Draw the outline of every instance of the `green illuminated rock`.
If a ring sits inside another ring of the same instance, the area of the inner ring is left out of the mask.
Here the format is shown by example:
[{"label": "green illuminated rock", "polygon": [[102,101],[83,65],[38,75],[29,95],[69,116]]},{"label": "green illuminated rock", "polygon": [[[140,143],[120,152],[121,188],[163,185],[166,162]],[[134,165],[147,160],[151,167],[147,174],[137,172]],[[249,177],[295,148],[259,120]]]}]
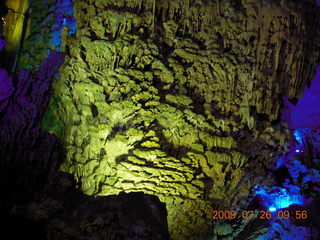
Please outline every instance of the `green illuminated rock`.
[{"label": "green illuminated rock", "polygon": [[[167,205],[170,234],[173,240],[198,239],[208,236],[213,224],[209,219],[212,209],[234,209],[246,196],[252,184],[257,184],[266,173],[261,163],[268,164],[269,160],[287,149],[288,133],[285,127],[275,123],[281,112],[281,96],[299,97],[304,87],[311,78],[317,56],[311,49],[316,47],[311,40],[298,37],[307,35],[313,37],[307,28],[309,20],[304,18],[298,4],[287,0],[287,5],[276,1],[267,1],[263,4],[256,1],[192,1],[172,0],[150,1],[144,0],[110,1],[92,1],[76,0],[75,4],[78,30],[76,36],[64,39],[67,54],[65,63],[61,70],[61,79],[54,81],[55,100],[45,118],[44,127],[62,137],[67,149],[67,158],[60,170],[73,174],[86,194],[97,196],[139,191],[156,195]],[[311,9],[311,3],[305,4]],[[52,118],[54,112],[57,120]],[[302,58],[306,61],[296,61]]]}]

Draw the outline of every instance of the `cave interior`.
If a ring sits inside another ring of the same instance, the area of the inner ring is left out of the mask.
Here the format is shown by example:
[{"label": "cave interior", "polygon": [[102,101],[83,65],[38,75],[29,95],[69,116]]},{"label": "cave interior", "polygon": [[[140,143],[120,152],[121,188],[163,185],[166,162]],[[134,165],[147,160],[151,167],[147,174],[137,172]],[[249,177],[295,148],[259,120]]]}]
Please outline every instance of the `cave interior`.
[{"label": "cave interior", "polygon": [[7,239],[76,240],[273,240],[320,240],[320,0],[41,0],[3,0],[0,5],[0,178],[3,188],[0,200],[1,235]]}]

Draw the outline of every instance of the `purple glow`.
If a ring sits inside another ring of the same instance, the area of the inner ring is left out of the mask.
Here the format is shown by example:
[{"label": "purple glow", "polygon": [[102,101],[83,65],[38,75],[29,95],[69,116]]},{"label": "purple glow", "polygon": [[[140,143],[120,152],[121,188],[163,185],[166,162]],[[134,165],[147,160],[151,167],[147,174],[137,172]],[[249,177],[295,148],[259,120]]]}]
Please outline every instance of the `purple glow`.
[{"label": "purple glow", "polygon": [[6,46],[6,41],[3,36],[1,32],[0,34],[0,51],[3,51],[5,46]]},{"label": "purple glow", "polygon": [[[291,104],[287,98],[284,98],[285,110],[281,116],[282,120],[287,122],[292,134],[292,140],[290,144],[290,150],[276,161],[275,169],[282,168],[287,170],[289,174],[278,186],[274,186],[269,189],[264,187],[255,187],[256,194],[262,198],[264,206],[271,211],[275,211],[282,208],[286,208],[294,204],[301,205],[307,205],[313,201],[316,194],[320,195],[320,188],[317,186],[320,181],[320,172],[314,163],[316,162],[318,149],[320,149],[320,132],[317,130],[320,126],[320,66],[316,70],[316,75],[309,88],[305,88],[303,97],[299,99],[296,105]],[[287,225],[287,229],[282,229],[278,227],[278,223],[272,220],[270,228],[266,235],[262,235],[258,239],[263,239],[270,240],[282,234],[281,239],[294,239],[298,240],[307,239],[310,234],[308,228],[300,228],[301,236],[296,235],[296,231],[289,231],[287,230],[297,228],[293,223],[286,221]],[[314,147],[313,155],[310,155],[310,151],[307,147],[310,143],[310,139],[313,149]],[[313,157],[312,161],[308,162],[304,157]],[[318,5],[320,5],[320,0],[317,0]],[[305,155],[306,152],[310,156]]]},{"label": "purple glow", "polygon": [[9,76],[8,72],[4,69],[0,69],[0,102],[10,97],[14,90],[13,84],[13,80],[11,76]]},{"label": "purple glow", "polygon": [[311,88],[305,88],[303,97],[299,99],[296,106],[292,104],[286,99],[284,100],[286,108],[284,115],[288,122],[290,128],[294,129],[303,128],[313,128],[320,127],[320,71],[320,67],[318,67],[316,73],[315,77],[311,84]]},{"label": "purple glow", "polygon": [[[50,98],[49,89],[50,83],[54,75],[62,64],[64,60],[64,54],[52,51],[48,58],[44,62],[36,73],[32,74],[31,71],[22,69],[19,74],[17,87],[14,92],[12,78],[5,70],[0,70],[0,94],[1,100],[5,100],[0,103],[0,111],[2,114],[2,118],[0,118],[0,139],[5,139],[10,138],[12,134],[16,134],[12,130],[19,132],[20,135],[22,130],[25,131],[29,129],[29,134],[37,134],[40,128],[42,116]],[[32,139],[32,137],[26,135],[25,133],[24,138],[28,138]]]}]

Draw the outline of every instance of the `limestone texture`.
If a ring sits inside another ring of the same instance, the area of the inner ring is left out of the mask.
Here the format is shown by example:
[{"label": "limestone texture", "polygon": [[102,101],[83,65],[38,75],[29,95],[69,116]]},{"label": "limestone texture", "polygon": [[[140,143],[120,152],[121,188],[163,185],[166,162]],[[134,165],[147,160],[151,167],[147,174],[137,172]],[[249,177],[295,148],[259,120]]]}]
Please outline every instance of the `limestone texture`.
[{"label": "limestone texture", "polygon": [[[15,22],[8,22],[8,25],[13,26],[18,25],[22,30],[20,38],[21,45],[19,51],[15,54],[19,55],[17,62],[17,68],[21,68],[37,70],[41,64],[49,55],[52,50],[60,51],[62,46],[59,45],[61,36],[62,29],[65,29],[64,34],[72,34],[74,30],[75,25],[73,24],[73,20],[71,16],[70,10],[73,9],[72,5],[72,1],[54,0],[34,0],[30,1],[19,1],[22,2],[28,2],[28,8],[24,15],[24,22],[19,25]],[[6,1],[9,2],[20,2],[18,1]],[[5,26],[4,29],[11,29]],[[6,55],[11,55],[7,51]]]},{"label": "limestone texture", "polygon": [[36,72],[23,69],[19,72],[18,76],[9,74],[6,70],[0,68],[0,181],[2,185],[2,195],[0,199],[0,206],[2,229],[2,234],[11,240],[24,239],[44,240],[89,239],[127,240],[131,239],[148,240],[158,240],[169,239],[165,206],[156,196],[152,196],[141,193],[131,193],[114,196],[94,197],[85,195],[79,190],[72,176],[58,171],[60,165],[64,158],[64,149],[57,137],[46,132],[41,129],[41,121],[51,96],[50,83],[64,60],[64,54],[53,51]]},{"label": "limestone texture", "polygon": [[120,1],[78,0],[74,2],[78,30],[74,36],[64,36],[63,43],[67,58],[60,71],[60,78],[53,82],[54,95],[43,123],[44,129],[59,136],[66,147],[67,157],[60,169],[74,175],[84,193],[93,196],[101,196],[141,191],[158,197],[167,207],[170,236],[173,240],[202,239],[209,236],[214,223],[210,218],[212,210],[235,210],[244,206],[251,185],[269,181],[267,167],[273,164],[272,159],[288,149],[289,133],[285,125],[280,123],[283,95],[293,99],[301,97],[304,87],[309,84],[315,72],[315,66],[320,56],[319,33],[317,29],[320,19],[320,12],[312,1],[256,1],[248,0],[238,1],[128,0]]},{"label": "limestone texture", "polygon": [[6,68],[11,71],[14,71],[18,58],[18,53],[24,38],[25,32],[25,27],[29,24],[24,24],[29,21],[28,15],[29,9],[29,0],[14,1],[4,0],[0,7],[7,10],[2,16],[3,10],[1,10],[1,17],[3,17],[4,23],[1,23],[1,32],[7,40],[5,49],[6,53],[1,55],[2,60],[1,66]]}]

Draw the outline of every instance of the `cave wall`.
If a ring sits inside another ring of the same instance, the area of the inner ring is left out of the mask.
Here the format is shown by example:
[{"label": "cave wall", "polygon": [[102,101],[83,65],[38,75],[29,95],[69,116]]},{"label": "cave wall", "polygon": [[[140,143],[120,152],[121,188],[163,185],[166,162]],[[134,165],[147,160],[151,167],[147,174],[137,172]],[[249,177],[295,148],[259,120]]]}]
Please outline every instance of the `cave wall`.
[{"label": "cave wall", "polygon": [[4,1],[6,4],[0,7],[7,7],[7,13],[4,17],[4,22],[3,33],[6,39],[7,39],[7,43],[5,49],[5,54],[1,53],[2,66],[10,70],[10,71],[14,71],[17,63],[18,58],[18,52],[19,52],[25,35],[27,34],[28,24],[30,20],[28,16],[26,17],[27,13],[30,9],[30,2],[27,0],[17,0],[15,1]]},{"label": "cave wall", "polygon": [[[67,34],[74,34],[76,26],[73,14],[73,2],[69,0],[34,0],[29,3],[28,11],[24,15],[25,21],[23,25],[23,31],[21,35],[21,46],[20,51],[15,53],[18,55],[17,65],[17,69],[21,68],[37,70],[41,64],[49,55],[52,50],[61,51],[61,32],[64,27],[68,29]],[[8,22],[11,26],[18,25],[14,22]]]},{"label": "cave wall", "polygon": [[50,85],[52,79],[57,72],[64,60],[64,54],[53,51],[36,72],[21,69],[18,74],[11,75],[4,69],[0,69],[0,180],[2,184],[2,195],[0,202],[2,233],[7,238],[14,240],[27,238],[38,240],[92,239],[127,240],[131,239],[148,240],[158,240],[169,239],[169,234],[167,226],[167,214],[165,206],[157,197],[139,193],[122,194],[98,198],[86,195],[77,188],[77,184],[71,175],[60,172],[59,167],[64,158],[64,149],[60,141],[57,137],[42,130],[41,125],[42,118],[51,96]]},{"label": "cave wall", "polygon": [[319,19],[319,10],[312,1],[209,1],[149,1],[145,0],[109,1],[78,1],[74,2],[78,30],[74,36],[63,35],[63,49],[67,52],[66,60],[60,71],[61,78],[53,83],[54,95],[43,123],[44,129],[59,136],[67,147],[67,158],[60,170],[73,174],[85,194],[98,196],[140,191],[158,196],[167,205],[169,226],[172,239],[197,239],[209,234],[212,224],[209,219],[211,210],[231,210],[239,206],[248,194],[251,186],[268,180],[265,165],[271,164],[270,160],[288,149],[289,135],[287,129],[278,122],[282,107],[282,95],[292,99],[300,97],[304,88],[312,79],[319,56],[319,33],[316,29]]}]

